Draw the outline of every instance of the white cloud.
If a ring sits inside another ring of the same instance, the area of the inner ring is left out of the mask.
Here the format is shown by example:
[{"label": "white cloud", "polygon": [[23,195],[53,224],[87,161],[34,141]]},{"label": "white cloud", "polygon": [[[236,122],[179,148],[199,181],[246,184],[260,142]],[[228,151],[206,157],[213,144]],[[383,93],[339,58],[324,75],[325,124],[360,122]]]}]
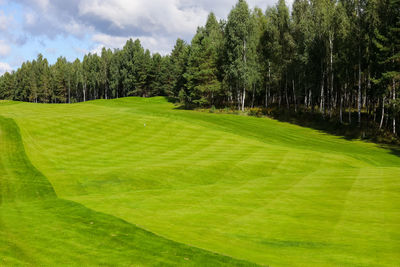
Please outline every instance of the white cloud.
[{"label": "white cloud", "polygon": [[102,52],[103,47],[106,47],[102,44],[98,45],[96,47],[89,51],[91,54],[97,54],[99,57],[101,54],[101,50]]},{"label": "white cloud", "polygon": [[[238,0],[118,0],[71,0],[67,1],[59,0],[14,0],[26,7],[25,22],[25,29],[34,35],[45,35],[52,38],[61,34],[70,34],[81,37],[84,32],[106,34],[116,36],[161,36],[179,37],[189,40],[195,32],[197,27],[204,24],[209,12],[213,11],[219,18],[226,18],[232,7],[236,4]],[[274,4],[279,0],[248,0],[250,7],[258,6],[263,9]],[[287,0],[287,4],[291,4],[294,0]]]},{"label": "white cloud", "polygon": [[136,33],[148,34],[156,32],[162,32],[168,34],[174,34],[179,33],[183,35],[191,34],[196,30],[197,26],[204,23],[208,12],[204,9],[197,5],[185,7],[180,7],[180,1],[176,0],[137,0],[133,1],[127,0],[110,0],[106,1],[100,0],[89,0],[83,1],[79,4],[79,15],[84,18],[87,17],[94,17],[99,24],[108,23],[109,30],[113,30],[118,31]]},{"label": "white cloud", "polygon": [[62,26],[65,31],[70,34],[77,36],[81,36],[88,32],[92,32],[92,27],[83,25],[74,20],[73,20],[66,23],[63,25]]},{"label": "white cloud", "polygon": [[[98,46],[91,52],[100,51],[102,47],[121,48],[129,38],[135,39],[139,37],[143,46],[154,52],[165,54],[169,53],[178,37],[189,41],[196,31],[196,27],[204,25],[209,12],[214,12],[220,18],[226,18],[232,7],[236,4],[237,0],[197,0],[137,0],[133,1],[129,0],[88,0],[79,2],[78,9],[79,17],[91,22],[95,33],[91,38]],[[268,6],[274,5],[278,0],[249,0],[249,4],[250,8],[258,6],[264,9]]]},{"label": "white cloud", "polygon": [[11,66],[8,63],[0,62],[0,76],[4,74],[6,72],[11,72],[12,70]]},{"label": "white cloud", "polygon": [[[225,19],[238,0],[67,0],[12,0],[23,6],[24,20],[21,26],[23,35],[14,38],[2,37],[15,43],[20,39],[22,44],[27,38],[40,36],[54,40],[60,35],[64,38],[71,36],[85,40],[87,37],[91,38],[85,47],[72,47],[80,55],[89,52],[100,52],[102,47],[113,48],[121,48],[129,38],[141,40],[143,46],[151,51],[166,54],[170,52],[174,45],[177,38],[181,38],[189,42],[195,33],[198,26],[204,25],[209,12],[214,12],[218,18]],[[279,0],[247,0],[250,8],[257,6],[263,9],[276,4]],[[293,0],[286,0],[290,6]],[[59,54],[66,54],[62,50]]]},{"label": "white cloud", "polygon": [[34,0],[34,1],[41,9],[45,11],[48,8],[49,4],[49,0]]},{"label": "white cloud", "polygon": [[118,37],[105,34],[96,34],[92,36],[92,40],[98,44],[90,53],[101,53],[102,47],[111,48],[122,48],[125,44],[128,39],[134,40],[139,39],[142,45],[145,49],[149,49],[151,52],[155,53],[157,52],[164,55],[171,51],[173,45],[168,38],[162,37],[144,36],[140,36]]},{"label": "white cloud", "polygon": [[124,45],[128,38],[124,37],[113,36],[105,34],[94,34],[92,38],[93,41],[97,43],[99,43],[107,47],[112,48],[120,48]]},{"label": "white cloud", "polygon": [[0,57],[3,57],[8,56],[11,51],[11,47],[3,40],[0,40]]}]

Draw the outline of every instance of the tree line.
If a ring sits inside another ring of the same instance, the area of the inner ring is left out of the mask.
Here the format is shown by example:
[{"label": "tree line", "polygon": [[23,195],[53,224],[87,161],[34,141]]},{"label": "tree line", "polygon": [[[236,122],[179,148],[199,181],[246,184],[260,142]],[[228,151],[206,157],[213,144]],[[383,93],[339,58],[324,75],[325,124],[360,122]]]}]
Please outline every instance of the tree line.
[{"label": "tree line", "polygon": [[213,13],[209,15],[206,24],[198,29],[190,44],[178,38],[171,53],[164,56],[144,49],[139,40],[128,40],[123,48],[112,50],[103,48],[100,54],[86,54],[82,61],[69,62],[62,56],[52,66],[40,53],[36,60],[24,62],[18,70],[0,76],[0,98],[43,103],[70,103],[98,99],[105,99],[132,96],[148,97],[161,95],[177,99],[186,106],[199,107],[234,107],[243,111],[247,108],[258,107],[274,107],[282,110],[319,112],[327,118],[346,123],[360,124],[362,119],[396,133],[396,122],[400,113],[400,101],[397,96],[400,78],[400,0],[295,0],[290,11],[284,0],[279,0],[275,6],[269,7],[264,11],[259,8],[250,10],[245,0],[239,0],[229,13],[227,20],[218,21]]}]

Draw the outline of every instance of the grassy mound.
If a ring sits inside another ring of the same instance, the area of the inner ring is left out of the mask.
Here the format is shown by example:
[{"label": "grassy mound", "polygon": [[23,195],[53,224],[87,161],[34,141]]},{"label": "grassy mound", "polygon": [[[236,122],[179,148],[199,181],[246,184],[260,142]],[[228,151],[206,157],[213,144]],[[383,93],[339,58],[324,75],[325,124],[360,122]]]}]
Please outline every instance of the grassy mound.
[{"label": "grassy mound", "polygon": [[26,156],[17,125],[12,120],[0,116],[0,190],[0,195],[2,202],[0,206],[0,265],[4,266],[25,265],[52,266],[56,264],[81,266],[86,265],[117,265],[121,266],[144,265],[224,265],[246,266],[251,264],[180,244],[155,235],[118,218],[91,210],[80,204],[70,201],[58,199],[53,189],[47,180],[30,162]]},{"label": "grassy mound", "polygon": [[139,98],[126,98],[106,101],[102,100],[70,105],[51,105],[20,103],[0,107],[0,115],[14,119],[20,128],[27,155],[32,162],[50,181],[59,197],[82,204],[96,212],[108,214],[175,241],[255,263],[277,266],[377,266],[392,266],[400,261],[400,179],[400,158],[395,148],[382,148],[374,144],[347,140],[310,129],[279,122],[271,119],[195,112],[179,110],[162,98],[143,99]]}]

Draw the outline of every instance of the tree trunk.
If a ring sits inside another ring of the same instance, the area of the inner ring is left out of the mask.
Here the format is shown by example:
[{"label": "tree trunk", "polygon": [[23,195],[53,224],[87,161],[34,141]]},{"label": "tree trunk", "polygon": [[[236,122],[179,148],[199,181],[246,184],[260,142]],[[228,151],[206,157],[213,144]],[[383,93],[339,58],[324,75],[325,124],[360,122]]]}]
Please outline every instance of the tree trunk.
[{"label": "tree trunk", "polygon": [[308,98],[307,89],[308,88],[304,87],[304,105],[307,109],[308,107]]},{"label": "tree trunk", "polygon": [[341,95],[340,98],[340,110],[339,115],[340,113],[339,117],[340,115],[340,123],[343,123],[342,109],[343,103],[343,95]]},{"label": "tree trunk", "polygon": [[105,99],[108,99],[108,94],[107,96],[108,88],[108,83],[106,83],[105,90]]},{"label": "tree trunk", "polygon": [[348,97],[348,116],[349,124],[353,123],[352,122],[352,117],[351,119],[352,111],[352,101],[351,92],[349,92]]},{"label": "tree trunk", "polygon": [[[395,101],[393,105],[394,110],[393,115],[393,134],[396,135],[396,118],[395,105]],[[396,99],[396,86],[394,77],[393,79],[393,94],[392,98],[394,102]]]},{"label": "tree trunk", "polygon": [[[320,106],[320,112],[323,114],[325,114],[324,97],[324,85],[325,73],[322,71],[321,89],[321,93]],[[320,68],[322,69],[322,67]]]},{"label": "tree trunk", "polygon": [[333,37],[331,32],[329,36],[330,52],[330,72],[331,76],[330,83],[330,93],[331,97],[330,108],[330,117],[332,117],[332,110],[334,105],[333,90],[334,73],[333,70]]},{"label": "tree trunk", "polygon": [[286,74],[285,85],[285,94],[287,107],[288,111],[290,108],[288,96],[287,83],[287,76]]},{"label": "tree trunk", "polygon": [[279,88],[280,88],[278,98],[278,104],[279,110],[281,108],[282,94],[282,92],[281,87],[282,89],[281,82]]},{"label": "tree trunk", "polygon": [[[230,93],[228,97],[230,101],[230,106],[233,107],[234,107],[234,91],[232,87],[232,85],[231,85],[230,86]],[[231,83],[230,81],[230,85]]]},{"label": "tree trunk", "polygon": [[344,87],[344,92],[343,96],[341,93],[340,112],[340,122],[343,123],[343,105],[344,99],[347,95],[347,82],[345,82]]},{"label": "tree trunk", "polygon": [[382,109],[381,120],[379,128],[380,129],[382,128],[384,120],[385,110],[384,106],[385,104],[385,98],[387,97],[383,96],[382,99]]},{"label": "tree trunk", "polygon": [[246,94],[246,90],[244,85],[243,89],[242,100],[242,111],[244,111],[245,100]]},{"label": "tree trunk", "polygon": [[268,97],[271,84],[271,70],[270,63],[268,60],[268,82],[266,86],[266,98],[265,103],[267,109],[268,107]]},{"label": "tree trunk", "polygon": [[295,87],[295,83],[293,78],[292,82],[293,86],[293,94],[294,98],[295,112],[297,112],[297,103],[296,98]]},{"label": "tree trunk", "polygon": [[[244,111],[245,100],[246,92],[246,80],[243,80],[243,86],[242,103],[242,111]],[[246,51],[247,53],[246,48],[246,41],[244,38],[243,43],[243,57],[245,68],[246,69],[247,62]]]},{"label": "tree trunk", "polygon": [[265,107],[268,108],[268,86],[266,83],[266,89],[265,94],[266,92],[265,101]]},{"label": "tree trunk", "polygon": [[253,84],[252,99],[251,107],[253,108],[254,107],[255,93],[255,84]]},{"label": "tree trunk", "polygon": [[361,126],[361,98],[361,64],[361,49],[359,45],[359,57],[358,80],[358,125]]},{"label": "tree trunk", "polygon": [[86,85],[87,87],[86,83],[84,83],[83,90],[83,101],[86,102]]},{"label": "tree trunk", "polygon": [[237,86],[237,91],[236,89],[237,93],[237,98],[238,110],[240,110],[241,100],[241,96],[239,88]]},{"label": "tree trunk", "polygon": [[68,103],[71,103],[70,98],[71,97],[70,90],[71,92],[70,87],[70,80],[68,80]]}]

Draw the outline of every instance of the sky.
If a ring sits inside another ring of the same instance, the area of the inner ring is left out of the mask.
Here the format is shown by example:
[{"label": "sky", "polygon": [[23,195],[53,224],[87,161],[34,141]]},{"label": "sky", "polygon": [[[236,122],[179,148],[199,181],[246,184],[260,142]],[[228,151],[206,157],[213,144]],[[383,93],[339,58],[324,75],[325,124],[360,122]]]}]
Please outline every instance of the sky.
[{"label": "sky", "polygon": [[[144,47],[154,53],[166,54],[171,51],[178,37],[190,42],[198,26],[204,25],[209,13],[213,11],[218,18],[225,19],[237,0],[0,0],[0,75],[7,71],[16,70],[25,61],[35,59],[40,52],[53,64],[59,56],[65,56],[70,62],[77,58],[82,59],[85,54],[99,52],[102,47],[111,48],[122,48],[126,40],[139,38]],[[251,8],[258,6],[264,10],[269,6],[274,5],[277,0],[247,0]],[[286,0],[287,5],[291,5],[292,0]]]}]

